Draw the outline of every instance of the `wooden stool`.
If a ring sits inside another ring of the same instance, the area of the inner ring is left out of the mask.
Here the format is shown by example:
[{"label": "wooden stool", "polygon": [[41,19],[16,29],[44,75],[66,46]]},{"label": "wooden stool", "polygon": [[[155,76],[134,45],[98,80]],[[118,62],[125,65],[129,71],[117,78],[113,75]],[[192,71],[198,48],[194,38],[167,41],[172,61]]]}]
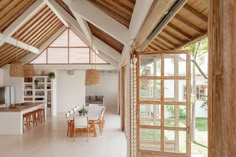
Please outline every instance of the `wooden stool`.
[{"label": "wooden stool", "polygon": [[30,113],[30,122],[33,126],[37,126],[37,110],[33,111],[28,113]]},{"label": "wooden stool", "polygon": [[25,126],[27,130],[30,129],[30,123],[31,113],[27,113],[23,114],[23,132],[25,132]]},{"label": "wooden stool", "polygon": [[45,121],[45,109],[44,108],[40,108],[39,110],[38,108],[38,116],[40,117],[38,117],[41,123]]}]

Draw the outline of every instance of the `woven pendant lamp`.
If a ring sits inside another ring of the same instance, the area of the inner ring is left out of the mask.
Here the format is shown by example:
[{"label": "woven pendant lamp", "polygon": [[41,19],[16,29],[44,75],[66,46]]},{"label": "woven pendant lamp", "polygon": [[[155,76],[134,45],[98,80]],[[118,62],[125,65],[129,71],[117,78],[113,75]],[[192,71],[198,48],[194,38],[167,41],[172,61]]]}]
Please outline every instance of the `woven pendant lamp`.
[{"label": "woven pendant lamp", "polygon": [[9,70],[11,78],[12,77],[24,77],[24,68],[23,63],[19,62],[14,62],[10,64],[10,70]]},{"label": "woven pendant lamp", "polygon": [[33,64],[25,64],[24,67],[24,77],[33,77],[35,74]]},{"label": "woven pendant lamp", "polygon": [[89,86],[92,85],[96,85],[100,84],[100,76],[99,72],[95,69],[90,69],[86,70],[85,85]]}]

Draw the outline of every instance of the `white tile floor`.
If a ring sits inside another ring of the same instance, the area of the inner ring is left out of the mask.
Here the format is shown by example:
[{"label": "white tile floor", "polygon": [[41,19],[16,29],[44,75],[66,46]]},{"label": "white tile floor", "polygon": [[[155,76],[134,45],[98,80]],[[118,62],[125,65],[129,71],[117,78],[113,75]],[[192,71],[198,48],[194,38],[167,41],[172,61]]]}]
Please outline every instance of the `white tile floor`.
[{"label": "white tile floor", "polygon": [[22,136],[0,136],[0,157],[126,157],[127,151],[125,134],[120,131],[120,116],[116,115],[114,110],[108,109],[105,115],[106,122],[104,130],[103,135],[98,134],[98,137],[90,137],[88,142],[85,134],[84,137],[77,136],[74,143],[72,139],[66,137],[66,121],[64,115],[60,115],[54,118],[48,119],[46,123],[39,126],[28,131]]}]

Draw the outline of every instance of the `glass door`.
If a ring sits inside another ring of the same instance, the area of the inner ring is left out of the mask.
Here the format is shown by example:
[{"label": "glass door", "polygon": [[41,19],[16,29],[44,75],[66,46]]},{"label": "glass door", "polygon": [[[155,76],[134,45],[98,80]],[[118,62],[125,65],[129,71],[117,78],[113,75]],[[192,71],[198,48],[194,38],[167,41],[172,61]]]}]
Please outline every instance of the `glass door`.
[{"label": "glass door", "polygon": [[137,135],[138,139],[137,150],[137,154],[141,157],[152,157],[156,156],[161,157],[190,157],[191,151],[190,120],[190,60],[188,52],[184,51],[179,52],[171,51],[171,52],[148,55],[143,54],[139,56],[139,75],[138,82],[139,96],[137,106]]}]

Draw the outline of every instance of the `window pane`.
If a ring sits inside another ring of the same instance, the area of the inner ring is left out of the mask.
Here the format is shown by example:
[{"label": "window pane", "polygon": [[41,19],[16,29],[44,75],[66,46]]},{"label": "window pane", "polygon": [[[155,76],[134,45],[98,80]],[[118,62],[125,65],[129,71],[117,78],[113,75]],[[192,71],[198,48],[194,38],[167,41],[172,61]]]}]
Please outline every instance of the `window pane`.
[{"label": "window pane", "polygon": [[30,63],[34,64],[46,64],[46,51],[43,52],[35,59]]},{"label": "window pane", "polygon": [[186,54],[181,54],[180,56],[179,54],[178,61],[178,75],[181,76],[186,76]]},{"label": "window pane", "polygon": [[165,105],[164,110],[164,122],[165,126],[174,127],[186,127],[186,106],[182,105],[178,106],[179,105]]},{"label": "window pane", "polygon": [[158,129],[146,129],[140,128],[140,149],[143,150],[149,150],[160,151],[160,141],[161,137],[160,130]]},{"label": "window pane", "polygon": [[161,106],[159,105],[149,104],[145,105],[147,104],[141,104],[140,107],[140,125],[149,125],[160,126],[161,120],[160,121],[161,117]]},{"label": "window pane", "polygon": [[141,100],[160,100],[160,92],[161,94],[160,90],[161,82],[160,80],[154,80],[144,79],[140,79],[140,96]]},{"label": "window pane", "polygon": [[68,63],[68,49],[66,48],[48,48],[48,63]]},{"label": "window pane", "polygon": [[70,36],[69,42],[69,46],[77,46],[84,47],[88,47],[75,33],[71,30],[69,30],[69,38]]},{"label": "window pane", "polygon": [[186,80],[165,80],[164,83],[164,98],[166,102],[186,102]]},{"label": "window pane", "polygon": [[174,76],[174,72],[175,68],[174,63],[174,58],[165,58],[164,61],[164,76]]},{"label": "window pane", "polygon": [[52,47],[54,46],[59,47],[68,47],[68,29],[66,29],[54,42],[49,46],[53,46]]},{"label": "window pane", "polygon": [[161,74],[161,61],[160,57],[156,56],[158,57],[153,58],[143,57],[141,59],[140,74],[142,76],[160,76]]},{"label": "window pane", "polygon": [[167,130],[166,130],[164,132],[165,135],[164,140],[164,150],[167,152],[184,153],[186,153],[186,132],[184,131]]},{"label": "window pane", "polygon": [[89,63],[89,48],[69,48],[70,63]]}]

